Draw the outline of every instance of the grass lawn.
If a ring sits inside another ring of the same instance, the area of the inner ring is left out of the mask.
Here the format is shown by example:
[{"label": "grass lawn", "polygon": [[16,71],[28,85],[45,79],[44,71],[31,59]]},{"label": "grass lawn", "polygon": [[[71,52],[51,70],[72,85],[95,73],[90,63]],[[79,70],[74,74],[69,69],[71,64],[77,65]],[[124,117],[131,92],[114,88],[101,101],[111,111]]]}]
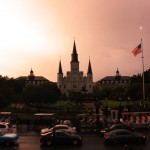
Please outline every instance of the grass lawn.
[{"label": "grass lawn", "polygon": [[[106,105],[110,108],[114,108],[112,109],[118,108],[121,104],[122,107],[126,107],[128,105],[133,105],[133,102],[131,101],[127,103],[127,101],[120,101],[122,102],[118,101],[112,100],[107,100],[107,102],[105,101],[104,100],[102,104],[104,108]],[[138,101],[137,103],[139,103]]]}]

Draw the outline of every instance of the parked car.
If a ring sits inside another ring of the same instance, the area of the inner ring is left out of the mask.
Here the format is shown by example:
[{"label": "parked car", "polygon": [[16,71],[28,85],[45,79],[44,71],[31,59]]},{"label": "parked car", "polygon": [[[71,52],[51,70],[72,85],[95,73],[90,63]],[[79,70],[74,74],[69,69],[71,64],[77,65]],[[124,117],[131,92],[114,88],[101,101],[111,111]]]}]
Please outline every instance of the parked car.
[{"label": "parked car", "polygon": [[53,127],[49,128],[45,128],[41,130],[40,134],[43,135],[49,132],[53,132],[54,127],[55,127],[55,130],[60,130],[70,133],[76,134],[77,132],[75,127],[71,127],[67,125],[61,124],[57,124],[59,125],[56,125]]},{"label": "parked car", "polygon": [[137,143],[141,144],[145,143],[146,139],[145,135],[142,134],[138,132],[133,132],[128,130],[122,129],[119,129],[115,130],[105,133],[104,137],[105,141],[105,143],[115,144],[122,143],[126,144],[129,143]]},{"label": "parked car", "polygon": [[57,130],[54,132],[50,132],[42,136],[41,135],[40,143],[46,145],[50,145],[54,144],[55,141],[55,144],[69,144],[78,145],[82,143],[82,137],[80,135],[74,134],[69,133],[61,130]]},{"label": "parked car", "polygon": [[135,130],[135,128],[130,126],[131,125],[123,124],[114,124],[113,126],[112,124],[109,128],[105,128],[100,131],[100,135],[102,135],[103,137],[104,133],[109,132],[113,130],[120,129],[124,129],[134,132]]},{"label": "parked car", "polygon": [[13,131],[13,129],[11,124],[6,122],[0,122],[0,130],[5,133],[8,133]]},{"label": "parked car", "polygon": [[5,133],[1,131],[0,132],[0,144],[7,144],[5,145],[15,144],[17,141],[19,137],[19,135],[15,133]]}]

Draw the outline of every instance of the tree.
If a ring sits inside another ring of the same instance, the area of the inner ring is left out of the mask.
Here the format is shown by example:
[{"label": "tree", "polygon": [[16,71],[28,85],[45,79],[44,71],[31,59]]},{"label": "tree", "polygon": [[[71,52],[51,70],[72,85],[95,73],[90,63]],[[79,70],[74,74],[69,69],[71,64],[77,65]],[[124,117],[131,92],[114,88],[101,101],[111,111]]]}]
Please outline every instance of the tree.
[{"label": "tree", "polygon": [[32,103],[36,103],[36,104],[40,105],[44,103],[51,103],[55,102],[60,99],[61,94],[60,90],[56,87],[58,86],[53,83],[44,83],[37,85],[29,84],[26,86],[23,92],[24,98],[25,98],[25,102],[28,104]]},{"label": "tree", "polygon": [[124,98],[125,96],[125,87],[117,86],[119,87],[116,87],[112,88],[111,95],[113,98],[113,99]]},{"label": "tree", "polygon": [[137,84],[139,83],[135,84],[131,84],[127,87],[127,91],[126,92],[127,96],[131,98],[132,99],[133,99],[137,100],[142,99],[142,84]]}]

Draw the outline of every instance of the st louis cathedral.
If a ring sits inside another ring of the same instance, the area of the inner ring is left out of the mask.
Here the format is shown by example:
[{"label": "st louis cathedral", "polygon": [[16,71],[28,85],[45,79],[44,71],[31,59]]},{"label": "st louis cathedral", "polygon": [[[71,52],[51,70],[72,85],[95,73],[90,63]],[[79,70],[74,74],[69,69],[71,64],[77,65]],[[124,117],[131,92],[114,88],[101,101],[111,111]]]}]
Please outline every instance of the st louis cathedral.
[{"label": "st louis cathedral", "polygon": [[65,77],[62,70],[62,65],[60,60],[59,65],[59,67],[57,77],[57,85],[59,89],[60,89],[62,93],[68,95],[70,91],[71,92],[81,92],[92,93],[93,91],[93,76],[91,64],[90,60],[89,58],[89,63],[87,69],[87,76],[84,76],[84,75],[83,71],[80,71],[79,68],[78,54],[77,53],[75,40],[73,46],[73,51],[71,55],[70,69],[72,70],[68,71],[67,72]]}]

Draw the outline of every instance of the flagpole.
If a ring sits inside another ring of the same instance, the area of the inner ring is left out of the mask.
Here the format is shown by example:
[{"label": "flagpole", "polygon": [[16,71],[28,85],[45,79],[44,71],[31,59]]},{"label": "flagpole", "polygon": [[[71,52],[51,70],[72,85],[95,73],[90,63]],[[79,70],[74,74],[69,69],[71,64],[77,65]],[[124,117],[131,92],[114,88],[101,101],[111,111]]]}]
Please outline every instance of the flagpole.
[{"label": "flagpole", "polygon": [[141,42],[142,56],[142,62],[143,74],[142,73],[143,80],[143,94],[144,106],[145,108],[145,84],[144,71],[144,57],[143,46],[142,39],[141,37]]}]

